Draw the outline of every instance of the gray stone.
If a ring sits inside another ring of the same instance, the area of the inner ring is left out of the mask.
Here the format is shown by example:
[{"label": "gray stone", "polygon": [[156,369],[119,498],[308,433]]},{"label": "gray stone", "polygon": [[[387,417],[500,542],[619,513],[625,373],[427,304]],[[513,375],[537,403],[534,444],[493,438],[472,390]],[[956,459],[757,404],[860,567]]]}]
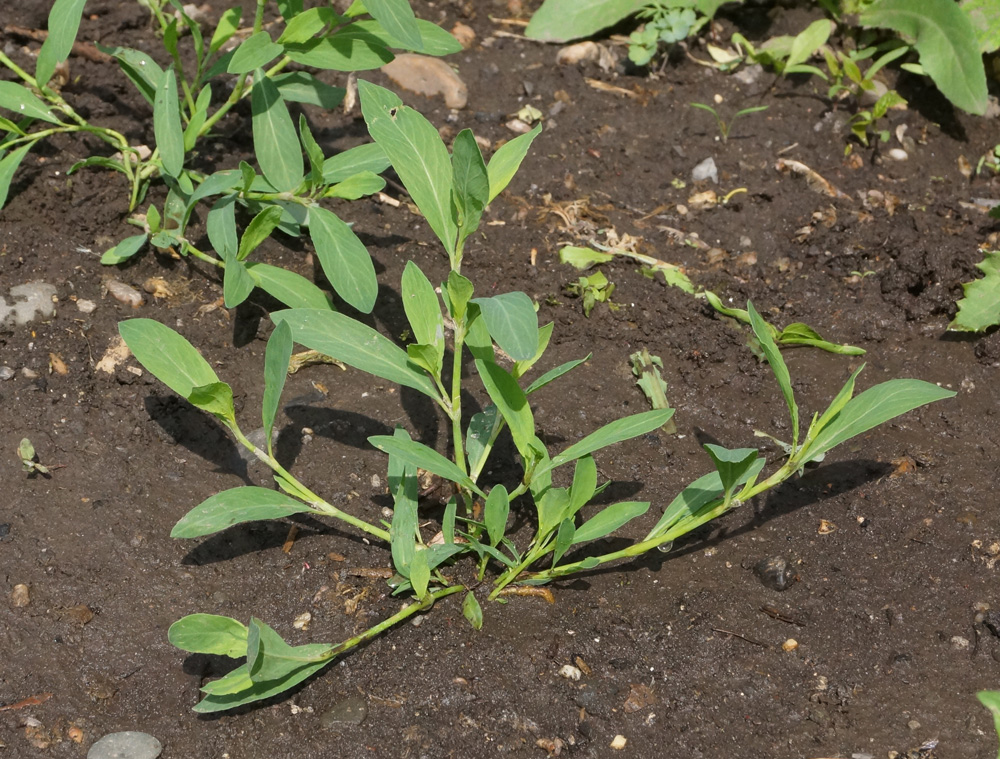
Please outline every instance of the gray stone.
[{"label": "gray stone", "polygon": [[692,171],[692,182],[698,182],[706,180],[710,180],[714,183],[718,184],[718,170],[713,158],[709,157],[700,162]]},{"label": "gray stone", "polygon": [[162,744],[154,737],[145,733],[134,731],[127,731],[106,735],[93,744],[87,754],[87,759],[155,759],[162,753]]},{"label": "gray stone", "polygon": [[320,722],[323,727],[333,727],[339,724],[361,724],[367,716],[368,709],[366,701],[359,697],[349,697],[337,703],[320,717]]}]

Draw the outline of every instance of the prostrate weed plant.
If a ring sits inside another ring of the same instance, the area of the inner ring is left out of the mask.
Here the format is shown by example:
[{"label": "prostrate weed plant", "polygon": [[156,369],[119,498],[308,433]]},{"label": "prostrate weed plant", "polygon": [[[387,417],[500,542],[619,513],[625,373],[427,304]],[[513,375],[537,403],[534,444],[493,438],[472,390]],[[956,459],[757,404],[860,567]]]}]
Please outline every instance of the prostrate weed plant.
[{"label": "prostrate weed plant", "polygon": [[[87,166],[120,172],[128,182],[130,211],[140,206],[153,179],[163,180],[169,190],[162,208],[150,205],[130,221],[143,229],[104,253],[102,263],[118,265],[148,246],[173,255],[192,256],[224,270],[226,307],[238,306],[257,286],[288,306],[329,309],[326,294],[299,274],[248,259],[254,251],[275,229],[296,237],[307,230],[324,272],[340,298],[361,311],[371,311],[376,293],[375,271],[367,252],[350,227],[320,202],[331,198],[355,199],[381,191],[385,183],[378,175],[389,163],[377,145],[364,145],[327,157],[317,142],[304,115],[295,124],[288,108],[289,101],[333,109],[343,98],[346,90],[328,85],[305,70],[288,71],[292,65],[347,73],[377,68],[393,59],[393,48],[444,56],[462,48],[444,29],[415,18],[407,0],[375,0],[354,4],[341,14],[326,6],[303,9],[302,0],[276,0],[284,26],[275,38],[262,24],[268,0],[257,0],[251,27],[240,29],[242,6],[226,9],[209,38],[178,0],[136,0],[150,11],[171,63],[165,70],[147,53],[127,47],[101,48],[111,55],[151,107],[154,147],[131,145],[121,133],[89,122],[75,111],[52,81],[56,66],[67,59],[78,32],[86,0],[56,0],[49,15],[49,35],[41,49],[32,75],[0,51],[0,64],[23,82],[0,81],[0,107],[16,115],[0,122],[0,208],[5,203],[12,178],[27,153],[41,141],[58,133],[90,133],[117,151],[112,156],[94,155],[70,167],[69,174]],[[221,119],[243,100],[249,100],[256,166],[245,163],[208,174],[199,170],[198,153]],[[207,219],[207,237],[215,253],[200,250],[187,232],[193,211],[201,201],[212,203]],[[254,216],[240,236],[237,226],[237,206]],[[182,54],[182,41],[190,45],[193,58]]]},{"label": "prostrate weed plant", "polygon": [[[438,291],[413,261],[406,264],[401,281],[402,304],[415,342],[403,349],[364,323],[330,309],[296,308],[272,313],[276,326],[264,351],[263,438],[270,442],[293,343],[317,350],[371,375],[427,395],[451,424],[452,431],[447,456],[413,439],[403,428],[368,440],[387,455],[387,479],[394,505],[390,522],[343,511],[312,491],[276,461],[269,442],[264,450],[251,443],[238,424],[231,390],[186,339],[157,322],[141,319],[122,322],[119,330],[136,357],[149,371],[192,404],[216,416],[246,448],[272,469],[277,489],[243,486],[213,495],[182,518],[171,535],[184,538],[202,537],[241,522],[305,513],[334,518],[386,544],[396,573],[389,585],[408,601],[400,610],[364,632],[340,643],[289,644],[260,618],[243,622],[209,613],[186,616],[170,627],[170,641],[182,650],[247,660],[227,675],[204,686],[197,712],[226,710],[286,691],[352,648],[450,595],[464,593],[463,613],[477,630],[483,623],[482,599],[505,602],[508,594],[656,549],[668,550],[674,540],[782,482],[841,443],[913,409],[955,394],[920,380],[890,380],[854,396],[857,369],[823,414],[814,415],[803,437],[789,374],[766,324],[749,303],[748,318],[785,399],[791,416],[792,439],[778,468],[761,480],[766,461],[757,449],[705,446],[715,469],[681,490],[642,540],[606,554],[593,544],[647,513],[651,503],[630,501],[599,507],[591,504],[602,490],[595,457],[602,449],[661,428],[673,416],[673,409],[650,410],[613,421],[555,452],[539,438],[529,398],[587,359],[570,361],[527,381],[543,357],[552,333],[552,323],[540,328],[532,299],[520,291],[475,298],[475,284],[461,274],[464,243],[478,228],[484,208],[511,181],[539,128],[508,142],[486,163],[470,130],[459,132],[450,154],[434,126],[389,91],[359,81],[362,111],[370,133],[389,160],[448,255],[451,270]],[[449,482],[454,491],[438,524],[427,530],[429,515],[420,511],[418,467]],[[509,434],[521,461],[517,480],[483,481],[487,463],[501,434]],[[472,415],[463,408],[463,395],[470,392],[462,370],[471,362],[476,380],[492,403]],[[530,537],[508,531],[513,509],[533,514]],[[557,470],[572,467],[562,478],[569,486],[557,486]]]}]

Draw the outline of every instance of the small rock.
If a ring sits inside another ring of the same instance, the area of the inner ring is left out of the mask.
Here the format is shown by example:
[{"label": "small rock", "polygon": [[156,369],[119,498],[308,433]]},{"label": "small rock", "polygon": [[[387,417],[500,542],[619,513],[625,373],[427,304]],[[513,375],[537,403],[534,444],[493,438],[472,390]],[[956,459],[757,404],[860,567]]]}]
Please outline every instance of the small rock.
[{"label": "small rock", "polygon": [[30,602],[30,594],[28,586],[24,584],[18,584],[14,586],[10,595],[10,602],[12,606],[19,608],[28,606]]},{"label": "small rock", "polygon": [[754,84],[760,77],[763,72],[763,67],[759,64],[753,64],[734,73],[732,77],[743,84],[748,85]]},{"label": "small rock", "polygon": [[791,587],[795,578],[789,567],[787,560],[783,557],[764,558],[755,565],[754,572],[765,587],[781,592]]},{"label": "small rock", "polygon": [[34,281],[12,287],[9,294],[13,302],[9,306],[5,298],[0,297],[0,326],[12,315],[15,324],[19,326],[38,318],[44,319],[51,318],[55,313],[56,287],[47,283],[38,281]]},{"label": "small rock", "polygon": [[600,46],[591,40],[578,43],[566,46],[560,49],[557,54],[556,61],[559,65],[574,65],[584,62],[597,62],[600,58]]},{"label": "small rock", "polygon": [[438,58],[417,54],[399,54],[394,60],[382,67],[382,71],[398,85],[413,92],[427,96],[443,95],[447,107],[455,109],[462,109],[467,105],[468,92],[465,84],[448,64]]},{"label": "small rock", "polygon": [[901,148],[893,148],[888,151],[887,155],[892,159],[900,162],[908,160],[909,155],[906,151]]},{"label": "small rock", "polygon": [[463,49],[467,49],[471,48],[475,41],[476,37],[476,33],[472,28],[465,24],[457,21],[452,28],[450,33],[461,45]]},{"label": "small rock", "polygon": [[799,645],[797,641],[792,638],[788,638],[782,645],[782,649],[787,652],[791,652],[796,650]]},{"label": "small rock", "polygon": [[367,716],[368,707],[365,701],[359,697],[350,697],[337,703],[320,717],[320,724],[324,727],[331,727],[341,724],[361,724]]},{"label": "small rock", "polygon": [[920,729],[921,725],[917,720],[914,719],[907,722],[907,726],[909,729],[914,731]]},{"label": "small rock", "polygon": [[13,378],[15,374],[14,370],[8,366],[0,366],[0,381],[4,381],[9,380]]},{"label": "small rock", "polygon": [[37,379],[39,376],[37,372],[33,370],[28,367],[22,367],[21,373],[24,378],[29,379]]},{"label": "small rock", "polygon": [[611,742],[610,747],[615,750],[621,750],[625,748],[627,744],[627,740],[622,734],[617,734]]},{"label": "small rock", "polygon": [[88,314],[93,313],[96,309],[96,304],[94,301],[86,299],[78,299],[76,303],[78,309],[81,313]]},{"label": "small rock", "polygon": [[873,87],[870,89],[862,89],[858,98],[860,104],[864,107],[871,107],[884,95],[888,92],[888,88],[886,84],[878,80],[872,80]]},{"label": "small rock", "polygon": [[154,759],[162,753],[162,745],[154,736],[133,730],[106,735],[92,745],[87,754],[87,759]]},{"label": "small rock", "polygon": [[573,681],[578,681],[581,679],[582,673],[580,669],[572,665],[566,664],[561,667],[559,671],[560,676]]},{"label": "small rock", "polygon": [[718,184],[718,170],[713,157],[709,157],[698,164],[692,171],[692,181],[697,182],[710,180],[714,183]]},{"label": "small rock", "polygon": [[109,279],[104,282],[105,288],[110,295],[119,301],[134,308],[138,308],[144,304],[144,298],[136,289],[126,284],[114,279]]},{"label": "small rock", "polygon": [[513,119],[505,123],[506,128],[517,134],[525,134],[531,131],[532,127],[525,122],[519,119]]},{"label": "small rock", "polygon": [[960,650],[965,650],[969,648],[970,644],[969,640],[961,636],[956,636],[951,637],[950,642],[955,649]]}]

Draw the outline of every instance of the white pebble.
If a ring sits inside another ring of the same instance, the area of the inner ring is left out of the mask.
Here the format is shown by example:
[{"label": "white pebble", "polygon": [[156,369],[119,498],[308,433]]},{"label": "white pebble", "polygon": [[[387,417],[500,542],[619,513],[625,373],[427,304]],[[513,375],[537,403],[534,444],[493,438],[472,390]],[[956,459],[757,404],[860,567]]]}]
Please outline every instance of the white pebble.
[{"label": "white pebble", "polygon": [[162,753],[162,745],[154,736],[134,730],[110,734],[105,736],[93,744],[87,754],[87,759],[155,759]]}]

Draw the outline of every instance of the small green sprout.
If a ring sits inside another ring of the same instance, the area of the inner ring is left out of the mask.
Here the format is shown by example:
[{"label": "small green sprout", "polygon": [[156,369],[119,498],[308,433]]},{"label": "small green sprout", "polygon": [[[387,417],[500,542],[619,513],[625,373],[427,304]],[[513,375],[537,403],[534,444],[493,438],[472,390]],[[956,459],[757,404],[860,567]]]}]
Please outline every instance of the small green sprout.
[{"label": "small green sprout", "polygon": [[770,106],[758,106],[746,108],[738,111],[734,114],[728,123],[723,119],[715,108],[707,104],[696,102],[691,102],[690,106],[706,111],[712,114],[716,121],[723,143],[727,142],[732,128],[736,121],[743,116],[767,110]]},{"label": "small green sprout", "polygon": [[18,445],[17,453],[23,467],[23,471],[32,474],[50,475],[50,467],[43,465],[36,460],[37,456],[34,447],[28,438],[23,438]]},{"label": "small green sprout", "polygon": [[[663,379],[660,371],[663,367],[662,359],[658,356],[650,354],[647,348],[643,348],[641,351],[631,354],[630,359],[633,375],[638,378],[636,383],[646,396],[652,409],[671,409],[666,395],[668,385]],[[666,422],[662,428],[665,433],[670,434],[676,433],[676,424],[672,418]]]},{"label": "small green sprout", "polygon": [[570,296],[582,298],[583,309],[585,317],[589,317],[593,309],[598,302],[607,303],[612,312],[620,307],[610,300],[611,296],[615,289],[615,284],[609,281],[602,271],[598,271],[588,276],[582,276],[575,282],[565,286],[566,291]]}]

